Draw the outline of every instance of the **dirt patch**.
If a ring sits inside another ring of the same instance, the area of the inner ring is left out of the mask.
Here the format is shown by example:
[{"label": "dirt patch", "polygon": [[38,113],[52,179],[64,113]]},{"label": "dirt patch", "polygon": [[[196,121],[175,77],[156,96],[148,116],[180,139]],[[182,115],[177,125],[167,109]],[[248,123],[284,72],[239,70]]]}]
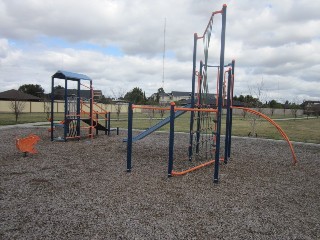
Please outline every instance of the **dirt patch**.
[{"label": "dirt patch", "polygon": [[[168,133],[156,133],[138,142],[133,144],[133,168],[131,173],[126,173],[126,144],[121,141],[126,134],[109,136],[99,135],[93,142],[86,139],[80,141],[60,142],[50,142],[45,129],[39,128],[1,130],[0,155],[0,239],[201,239],[320,239],[320,180],[320,145],[294,144],[299,164],[293,167],[290,151],[286,143],[281,141],[233,138],[232,158],[227,165],[220,165],[220,184],[212,184],[213,165],[181,177],[167,178],[168,142]],[[198,162],[188,162],[187,151],[187,134],[177,134],[175,138],[175,157],[174,170],[182,170]],[[40,153],[25,157],[15,149],[15,138],[25,136],[30,133],[38,134],[41,138],[36,147]]]}]

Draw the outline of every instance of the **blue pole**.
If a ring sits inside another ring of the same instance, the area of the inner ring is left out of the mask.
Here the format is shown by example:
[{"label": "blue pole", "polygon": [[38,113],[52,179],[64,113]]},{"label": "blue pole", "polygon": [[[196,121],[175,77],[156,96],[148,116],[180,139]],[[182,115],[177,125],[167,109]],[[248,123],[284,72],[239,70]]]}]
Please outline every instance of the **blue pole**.
[{"label": "blue pole", "polygon": [[[79,122],[81,121],[80,114],[81,107],[80,98],[81,97],[80,94],[80,80],[78,80],[77,83],[77,90],[78,88],[77,95],[77,122],[76,128],[77,136],[79,137],[81,136],[80,127],[81,123]],[[80,138],[77,139],[80,140]]]},{"label": "blue pole", "polygon": [[90,123],[89,134],[92,139],[93,137],[93,133],[92,129],[93,125],[93,93],[92,80],[90,80],[90,114],[89,112],[90,116]]},{"label": "blue pole", "polygon": [[168,171],[168,177],[170,177],[172,176],[173,164],[174,144],[174,132],[175,108],[175,103],[173,102],[171,102],[170,115],[170,126],[169,143],[169,154]]},{"label": "blue pole", "polygon": [[[232,124],[233,114],[233,110],[230,106],[230,116],[229,133],[229,143],[228,148],[229,146],[228,153],[228,158],[230,158],[231,152],[231,145],[232,129]],[[235,60],[232,60],[232,72],[231,87],[232,87],[230,91],[230,100],[232,104],[233,102],[233,96],[234,82],[234,78],[235,64]]]},{"label": "blue pole", "polygon": [[218,184],[219,180],[219,168],[220,160],[219,162],[220,154],[220,141],[221,125],[222,105],[222,100],[223,102],[222,95],[223,78],[224,66],[224,61],[225,41],[226,20],[226,11],[227,5],[225,4],[223,5],[222,14],[222,25],[221,38],[220,59],[220,66],[219,87],[218,105],[217,120],[216,147],[215,156],[214,173],[213,182]]},{"label": "blue pole", "polygon": [[227,105],[226,121],[226,125],[225,142],[225,151],[224,158],[224,162],[226,165],[228,161],[229,151],[230,137],[231,137],[229,133],[230,129],[230,108],[231,102],[230,98],[231,86],[231,80],[232,76],[231,72],[231,68],[230,67],[228,71],[228,75],[227,98]]},{"label": "blue pole", "polygon": [[127,146],[127,172],[131,172],[132,164],[132,127],[133,115],[132,104],[130,101],[128,108],[128,129]]},{"label": "blue pole", "polygon": [[53,134],[54,128],[53,130],[54,126],[54,93],[55,95],[54,90],[54,77],[52,77],[51,90],[51,121],[50,119],[51,127],[51,141],[53,141],[53,136],[54,138]]},{"label": "blue pole", "polygon": [[109,136],[110,134],[110,124],[111,126],[110,122],[111,124],[110,119],[110,115],[111,117],[110,112],[108,112],[105,116],[106,120],[105,123],[106,129],[105,134]]},{"label": "blue pole", "polygon": [[[198,155],[199,151],[199,143],[200,139],[201,123],[201,114],[199,110],[196,114],[197,114],[197,123],[196,140],[196,152]],[[200,64],[200,72],[199,70],[200,78],[200,84],[198,96],[198,101],[200,105],[199,104],[198,109],[202,108],[203,104],[202,99],[202,92],[201,94],[202,88],[202,83],[203,73],[202,75],[203,63],[201,59]]]},{"label": "blue pole", "polygon": [[[191,102],[191,108],[194,108],[195,100],[195,89],[196,71],[196,62],[197,46],[197,42],[198,38],[197,33],[194,33],[194,41],[193,56],[193,60],[192,79],[192,83]],[[189,142],[189,160],[193,159],[192,158],[192,154],[193,136],[193,131],[194,117],[194,113],[195,112],[191,111],[190,116],[190,123]]]},{"label": "blue pole", "polygon": [[65,99],[64,120],[64,141],[67,141],[67,135],[69,131],[69,125],[67,116],[68,114],[68,86],[67,82],[68,82],[67,78],[65,78],[65,97],[64,95]]}]

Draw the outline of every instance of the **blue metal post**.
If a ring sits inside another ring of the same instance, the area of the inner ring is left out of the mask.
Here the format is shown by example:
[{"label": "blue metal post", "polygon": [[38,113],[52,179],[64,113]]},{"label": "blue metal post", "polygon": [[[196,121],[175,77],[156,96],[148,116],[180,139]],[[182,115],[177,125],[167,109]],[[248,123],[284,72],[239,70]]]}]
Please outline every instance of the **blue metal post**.
[{"label": "blue metal post", "polygon": [[225,151],[224,158],[224,162],[226,165],[228,161],[229,151],[230,137],[231,137],[229,133],[230,129],[230,110],[231,102],[230,98],[231,86],[231,81],[232,77],[231,68],[229,68],[228,73],[227,93],[227,97],[226,116],[226,125],[225,142]]},{"label": "blue metal post", "polygon": [[55,95],[54,90],[54,79],[52,76],[51,92],[51,118],[50,122],[51,124],[51,141],[53,141],[54,133],[53,135],[54,127],[54,93]]},{"label": "blue metal post", "polygon": [[170,126],[169,143],[169,153],[168,170],[168,177],[170,177],[172,176],[173,164],[174,144],[174,130],[175,112],[175,103],[173,102],[171,102],[170,115]]},{"label": "blue metal post", "polygon": [[[197,113],[197,123],[196,140],[196,152],[198,155],[199,151],[199,143],[200,139],[201,123],[201,114],[199,110]],[[203,105],[202,98],[202,92],[201,94],[202,88],[202,82],[203,76],[202,71],[203,67],[203,63],[204,62],[200,61],[200,72],[199,70],[200,78],[200,83],[198,97],[199,100],[198,101],[200,105],[199,104],[198,109],[202,108],[202,103]]]},{"label": "blue metal post", "polygon": [[93,133],[92,129],[93,123],[93,93],[92,80],[90,80],[90,123],[89,134],[92,139],[93,137]]},{"label": "blue metal post", "polygon": [[105,134],[109,136],[110,134],[110,112],[107,112],[109,113],[105,114],[106,121],[105,122],[106,129]]},{"label": "blue metal post", "polygon": [[[76,99],[77,103],[77,118],[76,133],[78,137],[82,136],[81,135],[80,128],[81,122],[80,124],[81,119],[80,117],[81,109],[80,96],[81,98],[80,93],[80,80],[78,80],[77,83],[77,101]],[[80,140],[79,138],[77,139]]]},{"label": "blue metal post", "polygon": [[68,81],[66,77],[65,79],[65,100],[64,117],[64,141],[67,141],[67,135],[69,131],[69,123],[67,115],[68,115]]},{"label": "blue metal post", "polygon": [[99,119],[99,115],[100,114],[96,113],[96,135],[100,134],[99,133],[98,127]]},{"label": "blue metal post", "polygon": [[[197,47],[197,43],[198,37],[197,33],[194,33],[194,41],[193,58],[193,62],[192,79],[192,83],[191,102],[191,108],[194,108],[195,100],[195,89],[196,71],[196,61]],[[189,142],[189,160],[193,159],[192,158],[192,154],[193,136],[193,131],[194,117],[194,113],[195,112],[191,111],[190,116],[190,123]]]},{"label": "blue metal post", "polygon": [[132,127],[133,115],[132,104],[130,101],[128,108],[128,129],[127,146],[127,172],[131,172],[132,164]]},{"label": "blue metal post", "polygon": [[221,38],[220,59],[220,66],[219,87],[218,105],[217,120],[216,147],[215,156],[214,173],[213,182],[218,184],[219,180],[219,168],[220,160],[219,162],[220,154],[220,141],[221,125],[222,105],[222,100],[223,102],[222,95],[223,78],[224,66],[224,62],[225,42],[226,18],[226,11],[227,5],[225,4],[223,5],[222,14],[222,23]]},{"label": "blue metal post", "polygon": [[[230,114],[229,131],[229,142],[228,149],[228,158],[230,158],[231,152],[231,145],[232,129],[232,124],[233,114],[233,110],[230,105]],[[230,90],[230,97],[231,105],[234,103],[233,102],[233,96],[234,82],[234,78],[235,64],[235,60],[232,60],[232,73],[231,86],[232,88]]]}]

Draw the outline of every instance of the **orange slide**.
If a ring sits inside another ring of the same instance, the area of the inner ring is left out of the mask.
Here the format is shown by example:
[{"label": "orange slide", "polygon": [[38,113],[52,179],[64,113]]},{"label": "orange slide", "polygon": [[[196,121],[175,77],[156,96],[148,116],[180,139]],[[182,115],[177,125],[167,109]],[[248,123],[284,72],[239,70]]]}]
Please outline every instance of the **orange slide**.
[{"label": "orange slide", "polygon": [[36,135],[32,134],[30,134],[30,135],[24,138],[18,139],[16,139],[16,145],[17,149],[24,153],[24,155],[25,157],[27,153],[33,153],[31,154],[37,153],[37,150],[34,148],[37,143],[40,139],[40,137]]}]

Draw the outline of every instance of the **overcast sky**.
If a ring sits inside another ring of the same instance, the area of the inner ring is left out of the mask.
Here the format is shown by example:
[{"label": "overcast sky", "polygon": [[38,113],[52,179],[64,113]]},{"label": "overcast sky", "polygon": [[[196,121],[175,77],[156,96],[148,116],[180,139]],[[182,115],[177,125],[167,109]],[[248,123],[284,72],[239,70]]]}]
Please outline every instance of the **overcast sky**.
[{"label": "overcast sky", "polygon": [[[163,85],[166,92],[177,91],[191,91],[193,33],[202,35],[212,11],[221,10],[223,3],[227,4],[226,53],[225,62],[236,59],[235,94],[255,94],[258,87],[262,87],[262,100],[275,99],[279,101],[301,102],[305,100],[320,100],[320,1],[294,0],[180,0],[169,1],[160,0],[5,0],[0,0],[0,91],[15,89],[24,84],[39,84],[50,93],[51,77],[57,70],[66,70],[87,75],[93,79],[94,88],[102,90],[106,96],[120,95],[138,86],[149,96]],[[217,64],[220,46],[221,15],[216,15],[213,24],[213,33],[210,44],[209,64]],[[216,80],[216,69],[211,68],[208,75],[210,92],[215,92]],[[166,20],[164,75],[164,86],[163,81],[164,24]],[[203,59],[202,41],[198,42],[198,60]]]}]

